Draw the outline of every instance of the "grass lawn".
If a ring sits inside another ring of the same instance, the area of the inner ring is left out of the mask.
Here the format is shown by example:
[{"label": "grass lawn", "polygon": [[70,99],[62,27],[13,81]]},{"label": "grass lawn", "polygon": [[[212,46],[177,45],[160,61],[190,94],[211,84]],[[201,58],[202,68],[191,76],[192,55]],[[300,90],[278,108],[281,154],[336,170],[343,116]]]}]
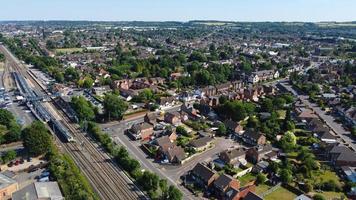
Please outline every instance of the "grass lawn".
[{"label": "grass lawn", "polygon": [[248,183],[256,179],[256,178],[252,173],[248,173],[244,175],[238,178],[238,179],[240,182],[241,186],[244,186]]},{"label": "grass lawn", "polygon": [[78,52],[82,52],[83,50],[83,48],[61,48],[59,49],[55,49],[55,52],[58,53],[69,53]]},{"label": "grass lawn", "polygon": [[341,196],[344,196],[342,192],[323,192],[319,193],[316,194],[320,194],[323,195],[326,199],[327,200],[339,199]]},{"label": "grass lawn", "polygon": [[275,199],[282,200],[291,200],[298,196],[297,195],[286,189],[282,187],[280,187],[273,192],[269,194],[264,197],[265,200],[277,200]]},{"label": "grass lawn", "polygon": [[298,152],[291,152],[287,153],[288,158],[294,159],[298,156]]},{"label": "grass lawn", "polygon": [[321,170],[317,172],[314,172],[314,176],[316,176],[312,179],[319,181],[324,181],[333,180],[337,182],[338,184],[340,181],[340,179],[335,172],[328,170]]},{"label": "grass lawn", "polygon": [[256,188],[255,194],[256,193],[258,195],[259,195],[267,191],[271,188],[271,186],[264,184],[259,184]]}]

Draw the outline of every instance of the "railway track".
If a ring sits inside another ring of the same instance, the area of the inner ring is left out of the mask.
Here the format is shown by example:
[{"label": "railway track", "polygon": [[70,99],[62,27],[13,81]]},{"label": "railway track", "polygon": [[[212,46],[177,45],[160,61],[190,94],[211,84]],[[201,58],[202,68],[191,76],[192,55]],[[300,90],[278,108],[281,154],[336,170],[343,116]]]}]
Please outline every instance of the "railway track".
[{"label": "railway track", "polygon": [[[48,106],[52,107],[52,111],[56,112],[56,116],[60,116],[60,119],[65,123],[63,123],[73,135],[77,141],[80,141],[80,144],[76,143],[72,143],[62,142],[60,138],[55,133],[56,139],[56,143],[71,156],[79,167],[88,178],[91,184],[102,200],[115,200],[144,199],[148,199],[137,187],[124,173],[112,160],[110,156],[105,152],[93,141],[85,136],[83,132],[80,131],[78,126],[72,124],[63,111],[59,109],[53,109],[55,106],[53,102],[49,102]],[[34,77],[30,75],[26,69],[20,67],[13,56],[9,54],[8,57],[10,57],[11,70],[16,71],[29,81],[34,87],[35,92],[48,94],[46,90]],[[7,53],[5,49],[5,53]]]}]

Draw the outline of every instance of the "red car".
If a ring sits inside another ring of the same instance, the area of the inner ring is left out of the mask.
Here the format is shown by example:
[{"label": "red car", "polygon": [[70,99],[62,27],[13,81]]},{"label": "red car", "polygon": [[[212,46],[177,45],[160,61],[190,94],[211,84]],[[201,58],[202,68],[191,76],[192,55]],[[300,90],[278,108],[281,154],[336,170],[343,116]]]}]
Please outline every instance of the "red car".
[{"label": "red car", "polygon": [[15,163],[16,166],[20,164],[20,161],[18,160],[16,160]]}]

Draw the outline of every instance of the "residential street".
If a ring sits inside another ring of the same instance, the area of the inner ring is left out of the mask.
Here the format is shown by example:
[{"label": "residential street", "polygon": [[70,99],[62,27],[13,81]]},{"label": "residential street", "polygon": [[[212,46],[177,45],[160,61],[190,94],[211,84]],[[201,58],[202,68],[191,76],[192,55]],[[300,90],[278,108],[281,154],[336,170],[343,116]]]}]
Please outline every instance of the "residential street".
[{"label": "residential street", "polygon": [[[166,178],[170,183],[175,185],[179,187],[182,192],[183,190],[185,199],[199,199],[184,187],[180,185],[180,177],[184,174],[190,170],[199,162],[210,161],[218,153],[228,148],[238,144],[229,139],[221,138],[216,138],[214,147],[200,154],[188,161],[182,165],[176,166],[168,165],[164,165],[156,163],[143,152],[140,147],[140,142],[131,140],[128,136],[124,134],[124,131],[129,128],[134,124],[143,122],[143,117],[122,121],[118,123],[105,124],[101,126],[106,132],[110,134],[115,142],[122,145],[126,147],[128,151],[133,157],[139,161],[144,169],[157,173],[161,178]],[[176,110],[180,107],[170,109],[172,110]]]},{"label": "residential street", "polygon": [[336,135],[340,137],[344,143],[355,151],[356,151],[356,143],[352,137],[351,138],[351,133],[347,131],[343,128],[341,123],[339,123],[335,122],[335,118],[331,115],[327,115],[320,107],[315,104],[310,102],[308,99],[309,97],[305,95],[301,95],[295,90],[294,90],[290,84],[286,82],[281,82],[283,83],[280,83],[283,87],[299,98],[303,103],[305,105],[313,110],[329,127],[334,133]]}]

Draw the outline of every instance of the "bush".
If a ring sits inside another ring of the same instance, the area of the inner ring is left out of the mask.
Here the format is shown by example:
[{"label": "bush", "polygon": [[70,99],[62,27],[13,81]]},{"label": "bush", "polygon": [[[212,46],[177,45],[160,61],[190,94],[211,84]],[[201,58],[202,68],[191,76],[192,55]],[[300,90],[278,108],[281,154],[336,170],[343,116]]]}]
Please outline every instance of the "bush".
[{"label": "bush", "polygon": [[267,179],[266,176],[260,173],[259,173],[256,178],[256,184],[263,184],[266,180]]},{"label": "bush", "polygon": [[340,184],[336,183],[336,181],[334,180],[330,180],[325,182],[321,185],[321,189],[325,191],[333,191],[337,192],[341,191],[342,188],[341,188]]},{"label": "bush", "polygon": [[313,189],[313,188],[312,184],[308,183],[306,183],[303,185],[304,186],[300,188],[306,193],[308,193],[312,191]]},{"label": "bush", "polygon": [[324,196],[320,194],[316,194],[313,196],[313,200],[326,200]]}]

